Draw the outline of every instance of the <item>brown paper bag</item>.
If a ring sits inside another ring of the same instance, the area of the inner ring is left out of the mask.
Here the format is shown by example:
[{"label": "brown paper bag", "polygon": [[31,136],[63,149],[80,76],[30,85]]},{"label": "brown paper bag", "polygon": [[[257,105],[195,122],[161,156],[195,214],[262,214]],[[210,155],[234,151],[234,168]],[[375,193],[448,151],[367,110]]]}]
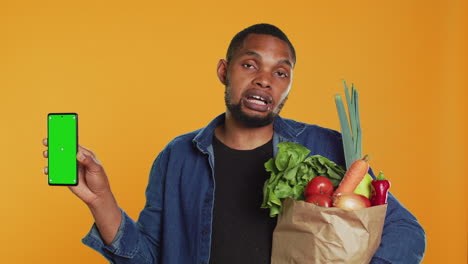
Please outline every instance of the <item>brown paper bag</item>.
[{"label": "brown paper bag", "polygon": [[271,264],[334,264],[341,263],[360,264],[369,263],[380,243],[387,205],[375,206],[355,211],[347,211],[337,208],[327,208],[289,198],[283,200],[283,208],[278,217],[278,221],[273,234],[273,239]]}]

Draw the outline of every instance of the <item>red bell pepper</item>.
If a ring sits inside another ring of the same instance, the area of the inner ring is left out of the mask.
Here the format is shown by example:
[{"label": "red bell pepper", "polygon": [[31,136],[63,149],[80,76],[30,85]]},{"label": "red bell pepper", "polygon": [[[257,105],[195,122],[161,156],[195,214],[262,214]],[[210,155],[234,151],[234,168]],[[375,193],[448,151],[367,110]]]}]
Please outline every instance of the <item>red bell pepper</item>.
[{"label": "red bell pepper", "polygon": [[371,182],[371,197],[370,201],[372,206],[378,205],[382,205],[387,203],[388,191],[391,185],[389,181],[385,179],[383,172],[380,172],[377,178]]}]

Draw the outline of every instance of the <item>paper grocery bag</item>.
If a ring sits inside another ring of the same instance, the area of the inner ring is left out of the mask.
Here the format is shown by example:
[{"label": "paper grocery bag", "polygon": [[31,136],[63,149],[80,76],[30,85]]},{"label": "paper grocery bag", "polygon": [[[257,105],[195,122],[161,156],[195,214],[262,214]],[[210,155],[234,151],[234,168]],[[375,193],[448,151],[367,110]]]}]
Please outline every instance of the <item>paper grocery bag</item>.
[{"label": "paper grocery bag", "polygon": [[358,264],[369,263],[380,243],[386,213],[387,205],[375,206],[355,211],[348,211],[337,208],[327,208],[288,198],[283,201],[283,208],[278,217],[278,221],[273,234],[273,239],[271,264],[332,264],[343,263]]}]

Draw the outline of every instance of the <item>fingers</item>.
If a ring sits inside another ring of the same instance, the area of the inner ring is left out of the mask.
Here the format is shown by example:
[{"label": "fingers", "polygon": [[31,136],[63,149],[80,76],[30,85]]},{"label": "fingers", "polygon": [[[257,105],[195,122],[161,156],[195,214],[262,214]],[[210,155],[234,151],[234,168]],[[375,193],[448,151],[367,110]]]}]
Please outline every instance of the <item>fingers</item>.
[{"label": "fingers", "polygon": [[[42,141],[42,142],[44,146],[48,146],[48,139],[46,138],[45,137]],[[43,156],[44,158],[48,158],[48,150],[44,150],[46,151],[43,151]]]},{"label": "fingers", "polygon": [[[42,143],[44,146],[48,146],[48,138],[44,138],[42,141]],[[48,150],[44,150],[46,151],[42,151],[44,152],[42,153],[44,158],[48,158]],[[48,175],[48,168],[47,166],[43,168],[43,173],[46,175]]]},{"label": "fingers", "polygon": [[85,157],[91,157],[96,164],[101,165],[101,163],[98,159],[94,153],[94,152],[87,148],[83,146],[79,145],[78,146],[78,151],[77,156],[79,159],[80,152],[84,153],[85,155]]},{"label": "fingers", "polygon": [[100,172],[103,170],[101,164],[92,151],[81,146],[79,146],[79,150],[77,154],[77,158],[80,163],[86,167],[88,171],[93,172]]},{"label": "fingers", "polygon": [[[97,172],[99,172],[103,170],[100,162],[92,151],[80,145],[78,145],[77,160],[83,165],[90,171]],[[48,146],[48,138],[44,138],[41,143],[45,146]],[[44,150],[42,154],[44,158],[48,158],[48,150]],[[43,171],[47,176],[48,172],[48,167],[44,167]]]},{"label": "fingers", "polygon": [[[93,152],[90,150],[80,145],[78,145],[78,151],[82,151],[88,154],[88,156],[93,156],[96,160],[96,158]],[[48,146],[48,139],[46,138],[45,137],[42,141],[42,142],[44,146]],[[48,158],[48,150],[44,150],[42,153],[44,158]]]},{"label": "fingers", "polygon": [[78,145],[78,151],[82,151],[90,155],[91,156],[95,157],[95,154],[89,149],[81,145]]}]

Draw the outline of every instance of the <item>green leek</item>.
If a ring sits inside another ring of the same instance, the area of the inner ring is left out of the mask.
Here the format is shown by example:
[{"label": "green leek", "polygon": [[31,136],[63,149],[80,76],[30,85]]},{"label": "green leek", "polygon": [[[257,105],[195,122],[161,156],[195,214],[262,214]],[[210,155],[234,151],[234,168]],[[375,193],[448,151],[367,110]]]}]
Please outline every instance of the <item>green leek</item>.
[{"label": "green leek", "polygon": [[335,95],[335,101],[337,108],[340,124],[341,129],[346,165],[347,170],[355,160],[362,158],[362,134],[360,124],[359,112],[358,91],[354,89],[354,85],[351,86],[351,95],[345,81],[343,81],[344,85],[344,90],[347,102],[348,111],[349,115],[349,121],[346,113],[345,108],[340,94]]}]

